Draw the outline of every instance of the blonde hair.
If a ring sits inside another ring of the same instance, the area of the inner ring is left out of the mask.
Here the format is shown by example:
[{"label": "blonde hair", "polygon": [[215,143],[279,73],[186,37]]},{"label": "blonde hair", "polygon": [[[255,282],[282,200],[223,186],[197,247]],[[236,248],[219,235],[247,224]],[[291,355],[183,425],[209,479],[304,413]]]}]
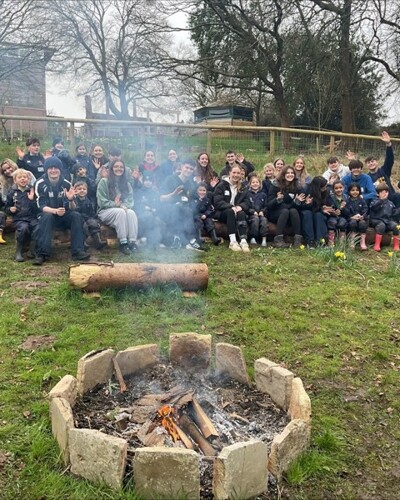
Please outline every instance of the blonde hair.
[{"label": "blonde hair", "polygon": [[12,175],[14,182],[18,175],[25,174],[31,181],[32,176],[31,172],[22,168],[17,168],[12,174]]}]

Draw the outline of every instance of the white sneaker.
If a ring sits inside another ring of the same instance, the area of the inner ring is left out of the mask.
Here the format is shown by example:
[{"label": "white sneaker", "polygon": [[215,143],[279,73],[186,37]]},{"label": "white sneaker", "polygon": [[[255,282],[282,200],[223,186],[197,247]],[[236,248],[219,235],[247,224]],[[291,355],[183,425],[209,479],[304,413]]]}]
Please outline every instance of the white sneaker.
[{"label": "white sneaker", "polygon": [[250,244],[254,245],[258,244],[257,243],[255,238],[251,238],[250,243]]},{"label": "white sneaker", "polygon": [[261,246],[262,247],[267,247],[267,242],[266,241],[262,241]]},{"label": "white sneaker", "polygon": [[240,242],[240,246],[243,252],[248,253],[250,252],[250,249],[248,244],[247,241],[243,240]]},{"label": "white sneaker", "polygon": [[234,242],[230,242],[229,247],[232,251],[238,252],[242,251],[242,249],[240,245],[235,241]]}]

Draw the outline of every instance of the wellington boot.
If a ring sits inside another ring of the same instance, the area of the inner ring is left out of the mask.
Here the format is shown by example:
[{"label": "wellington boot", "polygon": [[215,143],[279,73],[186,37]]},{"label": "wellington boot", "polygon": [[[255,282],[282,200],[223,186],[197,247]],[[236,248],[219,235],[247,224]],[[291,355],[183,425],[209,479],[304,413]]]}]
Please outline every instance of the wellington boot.
[{"label": "wellington boot", "polygon": [[335,243],[335,232],[333,230],[329,230],[331,231],[328,231],[328,245],[329,247],[333,247]]},{"label": "wellington boot", "polygon": [[93,245],[95,249],[100,250],[105,247],[107,246],[107,242],[101,240],[100,235],[101,234],[97,232],[92,235]]},{"label": "wellington boot", "polygon": [[350,232],[349,237],[349,248],[352,250],[356,249],[355,248],[355,243],[356,233],[354,232]]},{"label": "wellington boot", "polygon": [[381,247],[382,235],[378,234],[376,234],[375,237],[375,241],[373,249],[374,251],[379,252],[381,251]]},{"label": "wellington boot", "polygon": [[366,235],[367,234],[364,233],[360,234],[360,247],[361,251],[367,251],[368,249],[367,245],[366,244]]},{"label": "wellington boot", "polygon": [[3,237],[3,229],[0,229],[0,244],[6,244],[6,242]]},{"label": "wellington boot", "polygon": [[15,261],[18,262],[24,262],[25,260],[22,253],[23,249],[23,244],[19,242],[17,242],[16,247]]},{"label": "wellington boot", "polygon": [[222,240],[217,236],[216,231],[215,229],[214,229],[210,231],[209,234],[213,244],[217,246],[221,243]]},{"label": "wellington boot", "polygon": [[399,245],[399,236],[394,235],[393,238],[393,251],[398,252],[400,250]]},{"label": "wellington boot", "polygon": [[36,242],[35,240],[31,240],[30,242],[29,249],[27,253],[27,257],[30,259],[31,259],[35,258],[36,254]]},{"label": "wellington boot", "polygon": [[300,247],[302,244],[302,239],[303,241],[302,235],[295,234],[294,237],[293,244],[293,248],[300,248]]},{"label": "wellington boot", "polygon": [[283,235],[278,235],[274,237],[274,247],[277,248],[288,248],[290,245],[284,241],[284,239]]}]

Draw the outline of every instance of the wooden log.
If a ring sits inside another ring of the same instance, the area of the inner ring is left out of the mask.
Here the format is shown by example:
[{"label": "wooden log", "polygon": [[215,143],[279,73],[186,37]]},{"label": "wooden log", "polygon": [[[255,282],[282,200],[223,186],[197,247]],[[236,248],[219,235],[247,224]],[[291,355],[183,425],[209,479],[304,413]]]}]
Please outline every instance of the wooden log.
[{"label": "wooden log", "polygon": [[122,393],[128,390],[124,380],[123,376],[118,363],[116,359],[114,358],[112,359],[113,363],[115,374],[120,386],[120,392]]},{"label": "wooden log", "polygon": [[213,424],[202,408],[196,397],[193,397],[191,402],[192,416],[193,419],[201,431],[205,438],[209,438],[211,436],[218,437],[219,435]]},{"label": "wooden log", "polygon": [[179,417],[178,424],[183,430],[187,434],[188,434],[199,447],[203,453],[207,456],[216,456],[217,452],[207,440],[203,436],[196,426],[192,421],[186,414],[183,414]]},{"label": "wooden log", "polygon": [[72,288],[82,289],[87,292],[91,292],[98,291],[109,288],[123,288],[129,286],[137,288],[144,288],[155,285],[176,283],[183,291],[196,291],[206,289],[208,284],[208,268],[206,264],[187,263],[183,264],[136,263],[103,264],[99,263],[89,263],[70,266],[69,273],[69,283]]}]

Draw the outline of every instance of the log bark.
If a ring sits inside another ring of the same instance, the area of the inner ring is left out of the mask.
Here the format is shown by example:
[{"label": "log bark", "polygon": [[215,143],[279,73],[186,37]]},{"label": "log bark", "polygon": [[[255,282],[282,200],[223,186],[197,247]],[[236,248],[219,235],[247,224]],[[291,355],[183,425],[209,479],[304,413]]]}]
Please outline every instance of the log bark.
[{"label": "log bark", "polygon": [[184,291],[196,291],[206,289],[208,284],[208,268],[206,264],[198,264],[194,263],[178,264],[140,263],[129,263],[109,264],[90,263],[71,266],[69,270],[69,283],[72,288],[82,289],[87,292],[94,292],[109,288],[123,288],[129,286],[137,288],[145,288],[151,286],[175,283]]},{"label": "log bark", "polygon": [[186,434],[188,434],[199,447],[203,453],[207,456],[216,456],[217,452],[207,440],[203,437],[201,433],[195,425],[187,415],[184,414],[179,417],[178,424]]},{"label": "log bark", "polygon": [[204,411],[197,399],[197,398],[193,397],[191,404],[192,413],[192,417],[194,421],[197,425],[205,437],[205,438],[209,438],[211,436],[218,437],[219,435],[213,424],[209,418]]}]

